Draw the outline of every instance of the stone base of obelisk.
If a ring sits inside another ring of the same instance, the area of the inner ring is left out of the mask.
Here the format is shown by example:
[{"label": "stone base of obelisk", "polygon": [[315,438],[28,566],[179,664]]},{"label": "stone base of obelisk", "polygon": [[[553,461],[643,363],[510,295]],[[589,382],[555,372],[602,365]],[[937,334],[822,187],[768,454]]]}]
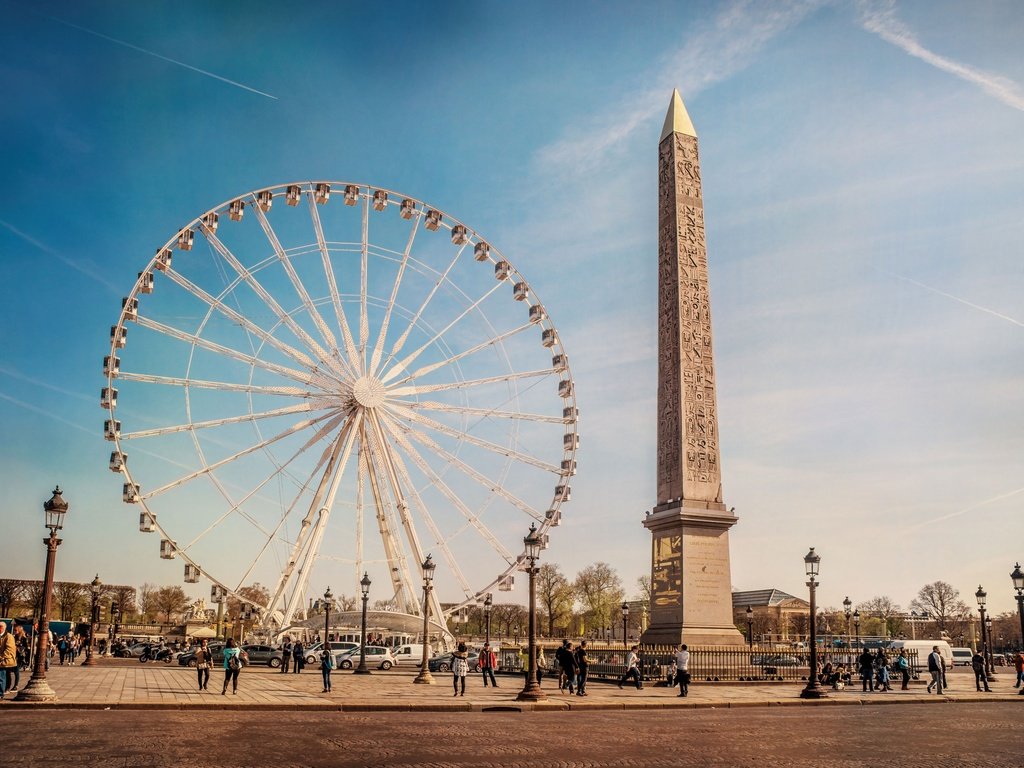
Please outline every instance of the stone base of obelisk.
[{"label": "stone base of obelisk", "polygon": [[728,531],[738,520],[722,503],[681,500],[659,505],[642,522],[652,533],[652,559],[650,624],[639,640],[643,644],[668,645],[741,645],[746,641],[733,622],[730,557]]}]

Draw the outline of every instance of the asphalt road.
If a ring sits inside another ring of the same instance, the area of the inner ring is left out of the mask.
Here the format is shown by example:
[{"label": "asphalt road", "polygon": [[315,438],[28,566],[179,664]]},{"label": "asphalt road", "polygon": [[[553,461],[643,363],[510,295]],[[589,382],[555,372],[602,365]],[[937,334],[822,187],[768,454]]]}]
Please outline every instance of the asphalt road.
[{"label": "asphalt road", "polygon": [[622,768],[686,766],[821,768],[897,766],[929,768],[1020,768],[1024,763],[1024,734],[1020,731],[1022,708],[1014,703],[952,703],[943,705],[774,707],[724,710],[593,712],[386,713],[103,711],[67,710],[6,710],[0,725],[3,766],[71,766],[203,768],[349,766],[478,766],[484,768]]}]

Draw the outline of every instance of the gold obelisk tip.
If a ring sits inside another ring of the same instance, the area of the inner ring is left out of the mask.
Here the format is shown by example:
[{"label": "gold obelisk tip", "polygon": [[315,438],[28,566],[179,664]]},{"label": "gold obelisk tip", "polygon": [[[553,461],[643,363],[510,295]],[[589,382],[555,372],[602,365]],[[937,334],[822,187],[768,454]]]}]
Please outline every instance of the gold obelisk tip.
[{"label": "gold obelisk tip", "polygon": [[674,89],[659,142],[663,140],[672,133],[682,133],[696,138],[697,134],[679,93],[678,89]]}]

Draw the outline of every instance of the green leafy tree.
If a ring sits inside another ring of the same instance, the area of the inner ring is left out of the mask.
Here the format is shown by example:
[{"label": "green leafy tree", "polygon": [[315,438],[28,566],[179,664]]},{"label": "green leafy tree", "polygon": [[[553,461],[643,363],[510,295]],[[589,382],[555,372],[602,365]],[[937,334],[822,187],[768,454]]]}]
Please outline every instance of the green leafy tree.
[{"label": "green leafy tree", "polygon": [[575,593],[584,610],[588,628],[600,628],[612,625],[613,613],[622,602],[624,594],[620,578],[614,568],[605,562],[598,562],[581,570],[574,581]]},{"label": "green leafy tree", "polygon": [[547,633],[549,637],[554,637],[556,625],[562,628],[567,626],[565,622],[571,615],[575,594],[574,587],[560,570],[556,564],[546,563],[539,567],[536,578],[536,589],[538,601],[547,618]]},{"label": "green leafy tree", "polygon": [[187,609],[189,602],[188,598],[181,586],[165,586],[156,590],[153,599],[153,609],[159,616],[163,616],[164,623],[170,624]]}]

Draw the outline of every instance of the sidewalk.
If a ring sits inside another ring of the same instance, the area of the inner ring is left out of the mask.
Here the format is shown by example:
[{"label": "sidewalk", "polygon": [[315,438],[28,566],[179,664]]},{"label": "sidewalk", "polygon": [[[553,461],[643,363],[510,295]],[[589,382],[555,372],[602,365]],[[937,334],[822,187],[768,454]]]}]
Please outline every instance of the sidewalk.
[{"label": "sidewalk", "polygon": [[[973,674],[955,672],[949,675],[950,688],[941,696],[926,693],[923,683],[914,684],[909,691],[862,693],[859,686],[841,691],[828,690],[828,699],[805,700],[798,697],[802,686],[798,683],[763,685],[692,684],[688,698],[677,697],[678,689],[647,685],[640,691],[629,685],[620,690],[614,683],[593,681],[588,687],[588,697],[579,697],[560,692],[554,678],[545,678],[543,686],[549,700],[536,703],[518,702],[514,699],[524,683],[521,675],[498,675],[499,688],[483,687],[479,674],[468,677],[465,697],[453,697],[450,673],[435,674],[435,685],[414,685],[415,668],[397,669],[364,676],[336,670],[332,675],[332,694],[323,694],[320,671],[310,668],[300,674],[283,674],[265,667],[248,667],[240,674],[238,695],[221,695],[223,672],[217,668],[211,675],[209,691],[198,692],[195,669],[169,665],[105,659],[96,667],[51,666],[46,679],[60,698],[56,703],[40,704],[13,701],[13,692],[0,701],[0,708],[147,709],[221,709],[367,712],[372,711],[500,711],[680,709],[784,706],[816,706],[1011,701],[1024,702],[1013,686],[1015,675],[1010,669],[991,682],[992,693],[975,692]],[[22,673],[22,686],[28,682],[30,675]]]}]

